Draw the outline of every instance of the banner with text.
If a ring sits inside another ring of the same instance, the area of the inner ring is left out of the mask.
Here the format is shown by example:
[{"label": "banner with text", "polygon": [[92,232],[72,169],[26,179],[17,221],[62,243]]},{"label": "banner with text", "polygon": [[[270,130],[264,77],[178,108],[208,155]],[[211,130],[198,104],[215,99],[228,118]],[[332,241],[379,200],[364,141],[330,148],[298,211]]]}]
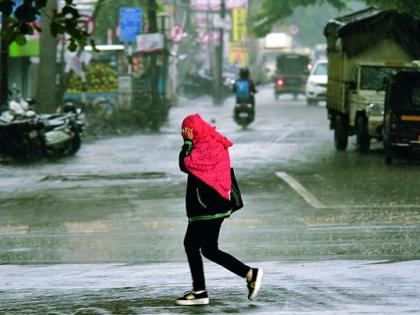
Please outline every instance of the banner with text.
[{"label": "banner with text", "polygon": [[233,9],[232,12],[232,42],[237,42],[246,39],[247,35],[247,25],[248,11],[249,10],[240,8],[238,9]]}]

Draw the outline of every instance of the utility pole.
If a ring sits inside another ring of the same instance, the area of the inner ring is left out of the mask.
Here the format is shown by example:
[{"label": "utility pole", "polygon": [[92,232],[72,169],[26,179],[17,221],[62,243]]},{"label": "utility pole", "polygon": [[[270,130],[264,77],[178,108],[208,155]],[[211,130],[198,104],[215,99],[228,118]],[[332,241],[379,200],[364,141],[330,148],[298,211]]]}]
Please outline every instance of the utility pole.
[{"label": "utility pole", "polygon": [[[149,73],[150,73],[151,93],[151,105],[152,107],[150,111],[152,116],[151,119],[151,129],[158,132],[159,126],[161,112],[160,109],[161,107],[158,88],[159,79],[159,75],[157,67],[157,56],[154,52],[150,54]],[[158,6],[155,0],[148,0],[148,33],[158,33],[157,18],[157,12]]]},{"label": "utility pole", "polygon": [[222,89],[223,73],[224,39],[224,21],[226,14],[226,9],[225,0],[221,0],[221,4],[220,15],[221,25],[219,25],[219,40],[215,48],[215,66],[213,70],[213,100],[215,105],[220,105],[222,102]]}]

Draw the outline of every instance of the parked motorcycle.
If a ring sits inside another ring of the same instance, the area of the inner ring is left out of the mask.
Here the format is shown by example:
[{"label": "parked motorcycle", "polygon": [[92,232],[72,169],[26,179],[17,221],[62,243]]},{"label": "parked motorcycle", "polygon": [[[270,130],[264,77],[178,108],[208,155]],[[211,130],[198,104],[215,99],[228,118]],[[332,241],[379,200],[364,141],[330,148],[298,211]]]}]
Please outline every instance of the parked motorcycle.
[{"label": "parked motorcycle", "polygon": [[21,118],[14,120],[7,121],[11,117],[8,115],[2,115],[2,119],[0,119],[0,154],[22,162],[27,162],[41,159],[44,155],[44,134],[45,132],[43,123],[39,119],[27,118]]},{"label": "parked motorcycle", "polygon": [[44,140],[45,150],[47,156],[56,158],[73,155],[80,149],[81,144],[81,140],[80,136],[83,130],[83,122],[78,119],[78,115],[73,113],[63,113],[65,114],[44,115],[40,115],[40,118],[45,128]]},{"label": "parked motorcycle", "polygon": [[84,122],[80,119],[81,111],[74,112],[70,111],[60,114],[46,114],[38,115],[34,112],[29,110],[16,107],[2,113],[0,117],[0,153],[22,162],[29,162],[38,160],[44,157],[52,157],[56,158],[75,154],[80,149],[81,143],[80,136],[84,128]]}]

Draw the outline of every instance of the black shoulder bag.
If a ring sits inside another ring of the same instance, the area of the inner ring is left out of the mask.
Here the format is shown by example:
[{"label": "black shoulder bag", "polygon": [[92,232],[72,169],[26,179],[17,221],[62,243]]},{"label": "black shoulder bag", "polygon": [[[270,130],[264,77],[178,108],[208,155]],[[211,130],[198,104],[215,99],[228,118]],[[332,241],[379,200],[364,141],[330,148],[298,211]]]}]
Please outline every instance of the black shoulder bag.
[{"label": "black shoulder bag", "polygon": [[232,181],[231,188],[231,198],[232,212],[236,211],[242,208],[243,206],[243,202],[240,190],[235,175],[234,170],[235,169],[231,168],[231,183]]}]

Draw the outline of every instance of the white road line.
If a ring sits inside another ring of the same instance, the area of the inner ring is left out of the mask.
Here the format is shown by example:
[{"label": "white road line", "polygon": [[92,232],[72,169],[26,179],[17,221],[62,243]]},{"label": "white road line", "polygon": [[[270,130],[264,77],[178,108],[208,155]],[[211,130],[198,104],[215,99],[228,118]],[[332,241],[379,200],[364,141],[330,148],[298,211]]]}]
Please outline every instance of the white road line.
[{"label": "white road line", "polygon": [[323,204],[301,184],[294,178],[289,175],[285,172],[275,172],[276,176],[283,180],[293,189],[309,204],[315,208],[324,208],[328,207]]},{"label": "white road line", "polygon": [[359,208],[361,209],[365,208],[374,209],[397,208],[411,209],[412,208],[416,209],[420,209],[420,205],[409,204],[403,205],[394,204],[390,205],[327,205],[329,206],[323,204],[298,181],[294,178],[285,172],[276,172],[275,175],[284,181],[294,190],[310,205],[315,208],[319,209],[323,208],[324,209],[329,209],[329,208],[333,209],[342,208],[355,209]]}]

